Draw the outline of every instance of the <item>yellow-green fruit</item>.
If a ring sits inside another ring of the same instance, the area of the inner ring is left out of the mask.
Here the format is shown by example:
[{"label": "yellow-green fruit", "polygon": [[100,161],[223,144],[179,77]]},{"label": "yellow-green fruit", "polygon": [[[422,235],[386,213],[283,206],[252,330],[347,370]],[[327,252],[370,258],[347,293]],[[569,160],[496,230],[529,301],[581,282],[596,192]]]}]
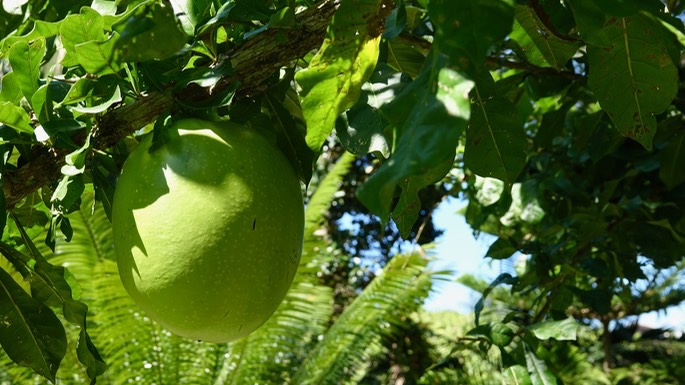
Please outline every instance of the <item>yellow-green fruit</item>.
[{"label": "yellow-green fruit", "polygon": [[124,287],[135,301],[150,317],[175,334],[192,339],[214,342],[225,342],[245,336],[259,327],[272,315],[284,297],[293,279],[300,260],[303,239],[304,211],[299,181],[287,159],[257,132],[235,124],[182,119],[169,130],[169,140],[150,154],[151,136],[145,138],[127,158],[117,185],[113,206],[113,233],[119,271]]}]

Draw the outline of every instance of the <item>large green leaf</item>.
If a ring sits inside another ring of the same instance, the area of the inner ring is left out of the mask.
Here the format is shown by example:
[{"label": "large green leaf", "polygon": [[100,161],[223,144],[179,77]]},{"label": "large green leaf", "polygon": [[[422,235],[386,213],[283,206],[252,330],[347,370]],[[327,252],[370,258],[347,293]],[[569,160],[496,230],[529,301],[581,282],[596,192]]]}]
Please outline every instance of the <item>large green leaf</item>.
[{"label": "large green leaf", "polygon": [[[80,291],[80,287],[74,276],[64,266],[56,266],[49,263],[35,245],[21,225],[16,223],[24,244],[29,251],[31,260],[35,261],[33,268],[35,273],[31,277],[31,291],[34,298],[49,306],[61,307],[65,319],[69,322],[78,326],[81,330],[77,348],[78,359],[86,366],[89,377],[93,378],[105,372],[106,366],[97,349],[92,343],[86,328],[86,319],[88,308],[84,303],[75,299],[74,291]],[[21,256],[17,250],[7,249],[3,243],[1,252],[5,255],[12,255],[14,259],[29,259],[29,256]]]},{"label": "large green leaf", "polygon": [[499,97],[488,99],[482,96],[478,87],[474,87],[472,93],[471,118],[466,133],[466,142],[464,154],[465,166],[480,176],[497,178],[505,182],[509,186],[513,184],[526,163],[526,152],[528,148],[528,142],[523,126],[523,120],[520,116],[515,105],[507,99]]},{"label": "large green leaf", "polygon": [[514,27],[513,31],[509,37],[519,44],[522,53],[531,64],[542,67],[552,67],[558,69],[564,66],[571,57],[575,54],[579,47],[578,42],[559,37],[542,22],[534,10],[530,7],[523,5],[517,5]]},{"label": "large green leaf", "polygon": [[8,273],[0,269],[0,343],[7,354],[15,363],[32,368],[38,373],[54,382],[56,373],[66,352],[67,343],[64,329],[61,323],[49,307],[34,299],[23,290]]},{"label": "large green leaf", "polygon": [[179,19],[186,34],[190,35],[194,35],[195,28],[202,19],[208,17],[213,1],[211,0],[171,0],[170,2],[174,10],[174,14],[178,15]]},{"label": "large green leaf", "polygon": [[451,62],[459,70],[474,78],[485,70],[484,63],[485,58],[490,48],[504,39],[511,30],[514,14],[513,0],[462,0],[458,1],[444,0],[435,0],[430,2],[429,11],[436,29],[436,45],[438,50],[450,56]]},{"label": "large green leaf", "polygon": [[333,18],[326,38],[318,53],[314,57],[306,70],[297,73],[295,79],[302,88],[301,101],[304,116],[308,126],[306,140],[309,147],[315,153],[317,158],[326,139],[333,129],[337,117],[355,104],[360,95],[362,85],[369,79],[378,59],[381,32],[376,25],[381,21],[385,2],[380,0],[351,0],[343,2]]},{"label": "large green leaf", "polygon": [[122,29],[117,25],[112,25],[120,34],[115,45],[116,49],[115,54],[117,58],[126,61],[139,61],[162,60],[172,55],[184,47],[187,37],[174,13],[174,9],[167,4],[154,2],[140,5],[125,21]]},{"label": "large green leaf", "polygon": [[650,16],[641,13],[630,17],[610,19],[605,26],[605,31],[612,43],[611,49],[589,45],[588,50],[589,70],[588,85],[603,108],[623,135],[635,139],[648,149],[652,149],[652,140],[657,128],[655,115],[664,111],[675,97],[678,89],[678,73],[669,53],[669,40],[663,27]]},{"label": "large green leaf", "polygon": [[23,132],[31,134],[33,133],[33,129],[30,124],[30,118],[24,109],[9,102],[0,102],[0,123],[4,124],[11,127],[19,132]]},{"label": "large green leaf", "polygon": [[60,26],[60,38],[65,50],[65,55],[62,60],[62,64],[67,67],[79,64],[79,60],[77,55],[75,46],[90,41],[100,41],[105,39],[104,30],[104,22],[102,16],[96,11],[89,7],[83,7],[79,14],[67,16],[62,22]]},{"label": "large green leaf", "polygon": [[9,60],[16,78],[16,82],[25,98],[30,102],[34,93],[38,90],[39,86],[40,68],[43,58],[46,53],[46,42],[44,38],[39,38],[28,43],[23,41],[13,44],[9,52]]},{"label": "large green leaf", "polygon": [[531,348],[526,345],[524,348],[525,354],[525,358],[532,385],[557,385],[557,379],[543,360],[539,358]]},{"label": "large green leaf", "polygon": [[568,0],[573,12],[574,17],[576,24],[576,28],[584,41],[594,45],[606,47],[612,45],[603,28],[608,16],[597,4],[594,0]]},{"label": "large green leaf", "polygon": [[552,338],[560,341],[563,340],[576,340],[577,336],[578,322],[572,318],[568,318],[563,320],[557,321],[554,320],[537,323],[529,326],[528,329],[535,337],[541,340],[546,340]]},{"label": "large green leaf", "polygon": [[118,35],[115,31],[107,40],[101,41],[90,41],[75,45],[75,50],[78,61],[81,65],[88,73],[99,76],[116,73],[122,68],[123,64],[119,61],[113,60],[114,56],[114,51]]}]

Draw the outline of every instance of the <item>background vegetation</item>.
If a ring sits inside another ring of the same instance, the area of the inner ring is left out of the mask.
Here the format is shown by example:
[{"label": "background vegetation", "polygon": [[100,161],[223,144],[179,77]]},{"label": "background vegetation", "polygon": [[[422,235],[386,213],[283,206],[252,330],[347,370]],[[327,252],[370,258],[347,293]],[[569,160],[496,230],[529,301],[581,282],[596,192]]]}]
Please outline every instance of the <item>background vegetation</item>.
[{"label": "background vegetation", "polygon": [[[676,0],[394,0],[173,0],[3,1],[0,10],[0,151],[1,155],[0,244],[0,384],[70,383],[217,384],[681,384],[685,376],[685,339],[669,330],[647,330],[634,321],[636,316],[682,303],[685,296],[685,170],[683,79],[684,4]],[[121,165],[139,137],[150,132],[159,141],[170,121],[186,116],[237,121],[263,133],[286,153],[306,188],[306,237],[301,265],[289,295],[266,325],[245,339],[221,345],[182,340],[163,330],[134,306],[120,285],[113,256],[110,222],[111,200]],[[432,224],[431,213],[448,196],[467,201],[463,214],[475,232],[496,236],[485,258],[515,262],[516,268],[488,283],[475,276],[461,276],[458,281],[483,294],[472,314],[426,313],[420,309],[434,282],[456,277],[430,268],[430,243],[442,232]]]}]

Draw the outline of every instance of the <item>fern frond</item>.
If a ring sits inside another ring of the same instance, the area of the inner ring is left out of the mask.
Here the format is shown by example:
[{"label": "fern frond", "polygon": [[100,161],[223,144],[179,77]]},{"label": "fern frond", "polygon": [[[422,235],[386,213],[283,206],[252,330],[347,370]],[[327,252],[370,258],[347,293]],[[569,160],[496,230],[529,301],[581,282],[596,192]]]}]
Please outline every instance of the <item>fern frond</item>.
[{"label": "fern frond", "polygon": [[296,373],[292,383],[297,384],[336,384],[343,378],[349,377],[361,368],[371,349],[377,348],[381,335],[392,335],[402,317],[418,309],[430,290],[432,274],[425,270],[427,261],[417,254],[396,255],[386,266],[380,275],[376,277],[339,317],[316,346]]}]

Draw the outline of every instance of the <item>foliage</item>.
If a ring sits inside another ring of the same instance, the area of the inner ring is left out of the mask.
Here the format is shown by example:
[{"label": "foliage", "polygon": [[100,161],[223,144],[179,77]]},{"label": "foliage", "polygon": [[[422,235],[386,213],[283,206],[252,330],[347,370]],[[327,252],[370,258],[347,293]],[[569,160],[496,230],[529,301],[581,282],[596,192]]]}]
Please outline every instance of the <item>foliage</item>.
[{"label": "foliage", "polygon": [[[362,370],[364,360],[382,345],[363,322],[377,322],[365,301],[376,302],[383,316],[401,320],[393,311],[410,312],[428,280],[415,257],[389,257],[400,236],[418,241],[433,208],[447,193],[468,199],[465,216],[475,231],[497,235],[487,257],[504,260],[520,252],[528,258],[524,269],[503,274],[490,284],[478,284],[484,298],[476,307],[475,326],[468,334],[483,351],[499,354],[503,376],[537,385],[565,381],[581,367],[583,353],[569,347],[577,338],[577,324],[599,321],[604,339],[612,321],[677,304],[684,299],[681,274],[685,235],[685,183],[682,119],[683,3],[678,1],[496,0],[265,0],[255,1],[185,0],[78,1],[44,0],[4,2],[0,15],[0,110],[2,270],[0,274],[0,343],[10,358],[52,380],[74,355],[84,367],[79,379],[129,377],[127,369],[106,372],[102,356],[129,363],[124,341],[136,341],[145,348],[186,349],[192,343],[175,341],[140,315],[130,318],[128,299],[113,289],[116,279],[106,243],[92,242],[96,260],[79,252],[78,239],[104,240],[118,173],[137,136],[151,132],[156,144],[163,140],[170,120],[188,116],[238,122],[262,133],[284,152],[304,184],[317,184],[316,168],[329,137],[360,158],[364,173],[346,187],[377,220],[365,242],[390,234],[378,258],[373,270],[388,264],[378,282],[368,273],[334,312],[337,323],[326,329],[314,304],[332,294],[317,280],[297,283],[283,306],[299,310],[273,318],[276,336],[256,334],[232,346],[201,348],[218,380],[254,372],[242,357],[259,356],[278,335],[293,351],[271,364],[268,376],[311,378],[288,371],[304,347],[315,347],[317,341],[288,340],[325,334],[324,341],[345,341],[340,346],[316,347],[303,366],[313,377],[324,363],[335,375]],[[330,241],[346,242],[344,237],[318,239],[300,273],[309,278],[319,268],[348,273],[351,266]],[[490,297],[500,295],[504,284],[516,305],[497,308],[498,318],[489,313]],[[96,309],[109,309],[132,329],[113,326]],[[566,368],[554,359],[555,352],[576,356],[577,368]],[[603,370],[610,371],[613,358],[605,342]],[[160,381],[180,371],[153,369]],[[191,366],[192,359],[168,363],[174,369]],[[355,346],[352,352],[333,351],[343,346]],[[83,205],[95,208],[91,218]],[[344,217],[331,211],[332,220]]]},{"label": "foliage", "polygon": [[[69,243],[59,237],[54,254],[50,253],[50,261],[66,264],[78,272],[77,278],[84,283],[82,297],[92,304],[89,329],[105,360],[118,370],[109,370],[98,378],[98,383],[124,384],[129,382],[195,384],[309,383],[319,375],[331,376],[330,380],[319,379],[315,383],[337,383],[336,370],[350,372],[363,370],[360,365],[380,337],[375,331],[380,328],[388,338],[406,324],[400,315],[415,311],[428,293],[432,275],[426,268],[426,259],[418,254],[398,255],[371,284],[330,327],[326,327],[332,314],[331,300],[332,291],[318,280],[319,266],[331,257],[317,251],[323,240],[314,233],[322,224],[324,209],[330,202],[342,176],[353,158],[345,155],[319,184],[310,199],[306,214],[306,239],[300,268],[289,293],[272,318],[261,328],[250,336],[229,344],[213,344],[176,337],[146,317],[129,298],[119,280],[112,247],[111,226],[101,206],[95,203],[93,192],[86,192],[79,210],[68,215],[74,227],[80,230]],[[57,374],[58,383],[77,384],[87,382],[88,374],[68,356]],[[0,371],[0,380],[10,383],[41,383],[41,378],[25,368],[9,367]],[[264,363],[264,357],[273,358]]]}]

